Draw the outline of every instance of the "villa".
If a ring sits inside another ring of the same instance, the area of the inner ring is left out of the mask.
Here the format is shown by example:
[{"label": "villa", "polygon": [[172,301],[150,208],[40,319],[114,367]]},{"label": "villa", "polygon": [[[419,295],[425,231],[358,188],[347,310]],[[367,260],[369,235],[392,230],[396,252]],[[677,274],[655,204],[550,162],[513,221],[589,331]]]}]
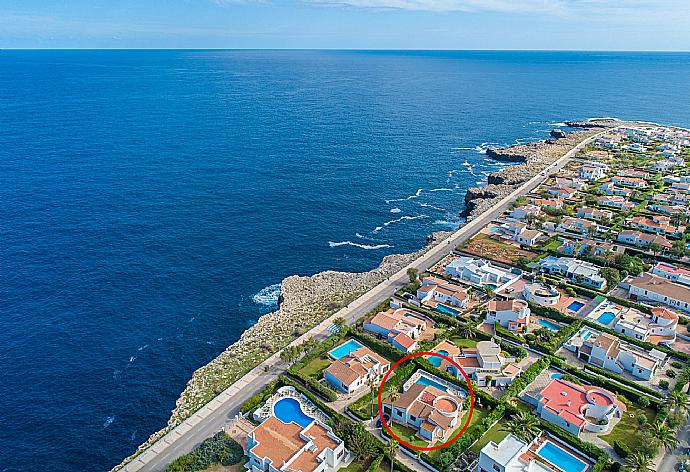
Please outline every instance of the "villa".
[{"label": "villa", "polygon": [[[266,418],[247,435],[247,455],[249,459],[245,466],[248,472],[323,472],[336,470],[343,465],[347,455],[344,443],[324,421],[311,417],[304,412],[301,400],[293,397],[283,397],[270,406],[271,414]],[[286,406],[284,410],[281,406],[284,402]]]},{"label": "villa", "polygon": [[645,179],[649,178],[649,173],[644,171],[632,169],[624,169],[617,172],[618,177],[619,176],[628,177],[633,177],[638,178]]},{"label": "villa", "polygon": [[606,286],[606,281],[600,274],[597,266],[589,262],[567,257],[562,257],[558,258],[550,256],[539,261],[539,271],[545,273],[560,275],[570,280],[599,289],[604,289]]},{"label": "villa", "polygon": [[613,196],[602,196],[597,199],[597,204],[601,206],[607,206],[620,209],[627,210],[634,208],[636,206],[631,202],[627,201],[624,197],[611,195]]},{"label": "villa", "polygon": [[606,210],[602,210],[594,208],[587,207],[583,207],[578,210],[577,215],[578,217],[583,218],[596,220],[600,220],[611,219],[613,215],[613,212]]},{"label": "villa", "polygon": [[613,245],[607,242],[597,241],[590,239],[585,239],[576,241],[560,237],[557,239],[563,243],[557,248],[558,252],[571,256],[580,256],[584,255],[601,256],[605,255],[606,253],[616,251]]},{"label": "villa", "polygon": [[590,364],[610,371],[617,374],[628,372],[634,377],[644,380],[650,380],[656,371],[666,361],[666,355],[662,352],[655,349],[648,351],[623,341],[608,333],[603,333],[585,326],[563,346],[572,352],[581,360]]},{"label": "villa", "polygon": [[537,216],[541,214],[541,207],[533,204],[526,204],[515,208],[510,211],[509,215],[512,219],[519,220],[523,220],[527,219],[527,216],[531,214]]},{"label": "villa", "polygon": [[525,300],[543,306],[553,306],[557,305],[561,297],[561,293],[555,288],[546,284],[536,282],[534,283],[529,283],[525,284],[522,294]]},{"label": "villa", "polygon": [[564,202],[562,199],[534,199],[533,204],[540,207],[544,207],[554,209],[559,209],[563,208]]},{"label": "villa", "polygon": [[[619,333],[639,340],[652,342],[656,344],[661,343],[668,345],[672,344],[676,338],[676,330],[679,318],[678,314],[670,310],[660,307],[652,308],[650,313],[643,312],[635,308],[620,305],[605,299],[589,313],[588,318]],[[670,282],[666,281],[665,285],[675,285]]]},{"label": "villa", "polygon": [[685,226],[674,226],[670,224],[670,218],[666,216],[654,215],[651,218],[643,216],[637,216],[627,219],[628,224],[635,228],[662,235],[680,237],[685,230]]},{"label": "villa", "polygon": [[[522,371],[516,362],[516,358],[508,358],[504,356],[499,345],[491,341],[479,341],[475,348],[460,348],[450,341],[444,340],[431,350],[446,356],[460,365],[467,375],[481,387],[488,386],[509,386]],[[459,378],[463,377],[454,365],[439,357],[430,356],[429,361],[437,367]]]},{"label": "villa", "polygon": [[416,295],[422,304],[431,308],[435,308],[440,304],[448,305],[454,307],[466,308],[470,297],[466,289],[458,285],[438,277],[428,276],[422,279],[422,284],[418,289]]},{"label": "villa", "polygon": [[624,281],[626,285],[629,285],[629,297],[633,300],[638,300],[662,304],[673,308],[680,309],[686,312],[690,312],[690,287],[680,284],[674,283],[665,278],[648,273],[645,273],[637,277],[630,277]]},{"label": "villa", "polygon": [[572,178],[556,177],[555,181],[557,185],[574,189],[579,190],[583,190],[587,185],[586,181],[576,178]]},{"label": "villa", "polygon": [[547,192],[552,195],[558,198],[566,199],[570,199],[575,196],[579,192],[575,189],[558,184],[547,188]]},{"label": "villa", "polygon": [[631,197],[634,191],[628,188],[620,187],[616,186],[613,182],[608,182],[603,184],[598,189],[602,191],[607,195],[612,196]]},{"label": "villa", "polygon": [[562,232],[569,232],[583,235],[608,232],[609,228],[588,220],[571,217],[564,217],[556,228],[557,231]]},{"label": "villa", "polygon": [[600,165],[586,165],[580,168],[580,179],[588,181],[594,181],[605,177],[606,173],[606,168]]},{"label": "villa", "polygon": [[687,213],[688,211],[688,207],[684,205],[662,205],[658,203],[652,203],[647,205],[647,209],[653,212],[660,213],[664,215],[671,216]]},{"label": "villa", "polygon": [[[586,152],[586,157],[587,157],[594,160],[606,160],[611,156],[608,152],[600,150],[594,150]],[[606,138],[597,138],[597,143],[602,144],[605,140],[606,142]]]},{"label": "villa", "polygon": [[510,300],[491,300],[488,304],[486,318],[486,322],[490,324],[498,324],[511,331],[520,332],[525,332],[530,323],[530,310],[527,302],[519,299],[514,299]]},{"label": "villa", "polygon": [[425,385],[421,383],[414,383],[397,398],[392,402],[388,399],[383,401],[382,408],[384,414],[389,414],[392,421],[416,429],[419,437],[428,441],[432,444],[437,441],[444,442],[450,438],[450,433],[457,427],[462,409],[462,398],[456,396],[448,391],[441,390],[434,385]]},{"label": "villa", "polygon": [[481,287],[488,285],[499,286],[511,282],[519,277],[522,272],[518,269],[505,269],[497,266],[485,260],[463,256],[456,259],[445,266],[445,274],[449,276],[474,286]]},{"label": "villa", "polygon": [[378,334],[386,338],[388,342],[398,349],[404,352],[411,352],[417,348],[417,340],[424,337],[426,331],[433,328],[433,321],[418,313],[404,308],[397,308],[378,313],[364,322],[363,326],[365,330]]},{"label": "villa", "polygon": [[543,419],[561,428],[578,437],[582,432],[603,433],[608,431],[614,418],[620,418],[627,408],[612,392],[599,387],[584,385],[580,385],[558,378],[553,378],[548,385],[533,396],[528,394],[524,395],[524,400],[536,407],[536,413]]},{"label": "villa", "polygon": [[667,240],[664,236],[646,233],[634,230],[622,230],[617,236],[616,241],[626,243],[633,245],[646,248],[653,244],[657,245],[663,249],[669,249],[672,247],[672,243]]},{"label": "villa", "polygon": [[596,461],[578,450],[549,434],[544,432],[529,443],[522,440],[510,433],[498,444],[491,440],[480,451],[476,472],[590,472]]},{"label": "villa", "polygon": [[634,188],[646,188],[648,185],[643,178],[635,177],[613,176],[612,182],[617,185]]},{"label": "villa", "polygon": [[355,350],[335,361],[328,367],[323,372],[325,380],[339,390],[349,394],[354,392],[372,382],[378,381],[390,368],[390,363],[383,357],[375,353],[367,347],[360,347]]},{"label": "villa", "polygon": [[658,262],[651,270],[652,274],[672,281],[679,284],[690,286],[690,270],[665,262]]}]

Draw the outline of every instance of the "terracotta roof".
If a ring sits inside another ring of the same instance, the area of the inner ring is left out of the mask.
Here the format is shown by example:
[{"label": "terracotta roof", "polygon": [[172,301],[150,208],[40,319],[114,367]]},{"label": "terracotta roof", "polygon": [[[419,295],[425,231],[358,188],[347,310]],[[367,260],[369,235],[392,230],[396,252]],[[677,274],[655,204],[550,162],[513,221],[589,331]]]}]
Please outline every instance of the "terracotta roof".
[{"label": "terracotta roof", "polygon": [[406,334],[402,332],[396,335],[393,339],[393,341],[394,341],[406,349],[408,349],[414,345],[416,341]]},{"label": "terracotta roof", "polygon": [[269,458],[275,467],[279,468],[297,452],[302,448],[305,443],[300,434],[303,428],[295,423],[286,424],[274,417],[269,417],[252,431],[252,433],[258,443],[250,450],[257,456],[263,458]]},{"label": "terracotta roof", "polygon": [[631,285],[643,290],[647,290],[680,301],[690,303],[690,288],[683,285],[673,283],[664,278],[653,275],[649,273],[644,273],[642,276],[636,277],[630,280],[630,285]]}]

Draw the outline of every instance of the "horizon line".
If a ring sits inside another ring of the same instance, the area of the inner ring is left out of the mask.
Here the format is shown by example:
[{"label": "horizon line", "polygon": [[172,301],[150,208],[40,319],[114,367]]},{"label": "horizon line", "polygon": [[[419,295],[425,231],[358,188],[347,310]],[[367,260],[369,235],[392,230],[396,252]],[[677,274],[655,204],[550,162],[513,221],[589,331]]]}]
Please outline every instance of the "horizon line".
[{"label": "horizon line", "polygon": [[306,47],[302,48],[258,47],[152,47],[148,48],[132,47],[66,47],[42,48],[26,47],[6,48],[0,47],[0,52],[5,51],[336,51],[367,52],[371,51],[378,52],[573,52],[596,53],[690,53],[690,50],[642,49],[638,50],[616,49],[522,49],[518,48],[512,49],[458,49],[388,48],[316,48]]}]

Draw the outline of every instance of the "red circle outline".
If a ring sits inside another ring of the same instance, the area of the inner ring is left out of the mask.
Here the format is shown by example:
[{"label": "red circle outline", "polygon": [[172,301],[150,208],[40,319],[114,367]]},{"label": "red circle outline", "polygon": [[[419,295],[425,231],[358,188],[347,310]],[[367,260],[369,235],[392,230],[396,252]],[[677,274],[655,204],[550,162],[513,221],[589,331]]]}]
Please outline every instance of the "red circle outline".
[{"label": "red circle outline", "polygon": [[[450,358],[444,355],[433,352],[416,352],[405,356],[393,364],[393,365],[384,376],[379,387],[378,396],[378,410],[382,425],[389,434],[397,441],[401,444],[414,450],[429,451],[440,449],[448,446],[459,439],[464,434],[470,423],[474,409],[474,392],[469,377],[459,364]],[[415,446],[403,440],[393,433],[388,424],[384,418],[382,407],[382,395],[385,384],[389,376],[401,363],[412,358],[422,356],[437,356],[449,362],[461,372],[468,385],[470,403],[469,414],[467,419],[461,430],[453,437],[444,443],[438,445],[426,447]]]}]

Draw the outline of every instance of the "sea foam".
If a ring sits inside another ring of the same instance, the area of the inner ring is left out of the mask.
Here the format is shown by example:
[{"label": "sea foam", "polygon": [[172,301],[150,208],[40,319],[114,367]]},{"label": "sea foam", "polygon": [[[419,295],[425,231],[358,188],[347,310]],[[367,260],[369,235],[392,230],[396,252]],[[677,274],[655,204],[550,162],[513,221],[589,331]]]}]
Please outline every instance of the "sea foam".
[{"label": "sea foam", "polygon": [[273,307],[277,306],[278,304],[280,293],[280,282],[266,287],[262,289],[252,297],[253,301],[258,304],[266,306]]},{"label": "sea foam", "polygon": [[374,250],[394,247],[387,244],[369,245],[361,244],[350,241],[335,242],[329,241],[328,245],[332,248],[342,246],[351,246],[356,247],[367,250]]}]

